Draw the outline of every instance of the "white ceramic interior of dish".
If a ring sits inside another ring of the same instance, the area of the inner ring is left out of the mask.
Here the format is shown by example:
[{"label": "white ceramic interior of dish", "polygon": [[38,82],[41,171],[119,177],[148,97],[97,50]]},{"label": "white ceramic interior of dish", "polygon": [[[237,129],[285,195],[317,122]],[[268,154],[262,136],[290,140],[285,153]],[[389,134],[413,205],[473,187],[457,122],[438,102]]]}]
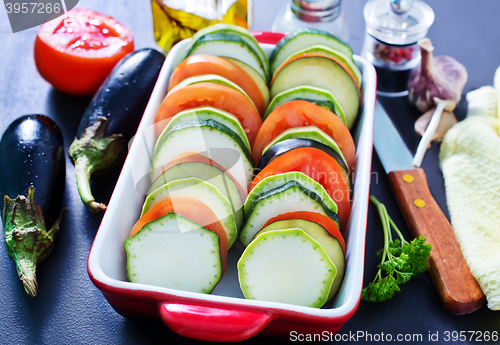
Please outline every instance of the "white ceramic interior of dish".
[{"label": "white ceramic interior of dish", "polygon": [[[167,92],[168,80],[173,68],[181,58],[190,40],[186,40],[176,45],[170,52],[167,57],[137,133],[130,147],[128,155],[89,255],[88,268],[94,279],[109,286],[132,291],[137,290],[162,292],[190,299],[195,302],[207,300],[238,305],[250,305],[277,310],[281,309],[327,317],[340,316],[347,314],[357,307],[363,283],[364,256],[373,138],[373,121],[376,87],[376,75],[373,66],[358,56],[353,57],[363,76],[362,90],[363,100],[359,121],[355,128],[353,135],[357,150],[355,168],[352,210],[348,226],[344,233],[346,241],[346,270],[344,280],[339,292],[331,302],[319,309],[265,301],[245,300],[239,286],[236,265],[244,247],[238,242],[229,252],[227,269],[225,275],[212,294],[208,295],[132,283],[128,282],[126,274],[126,257],[123,247],[123,243],[140,214],[148,186],[149,180],[144,178],[149,172],[151,157],[156,139],[153,128],[153,124],[159,107]],[[275,45],[261,44],[268,57]]]}]

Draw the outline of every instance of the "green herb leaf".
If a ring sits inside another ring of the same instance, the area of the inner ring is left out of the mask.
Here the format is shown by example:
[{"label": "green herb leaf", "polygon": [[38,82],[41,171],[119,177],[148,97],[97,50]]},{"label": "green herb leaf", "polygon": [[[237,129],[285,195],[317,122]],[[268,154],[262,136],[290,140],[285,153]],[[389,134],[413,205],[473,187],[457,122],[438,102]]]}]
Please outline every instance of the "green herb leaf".
[{"label": "green herb leaf", "polygon": [[419,237],[412,240],[408,245],[404,246],[403,251],[409,258],[409,259],[404,268],[404,271],[413,273],[415,275],[425,272],[427,268],[427,261],[431,251],[432,246],[430,244],[426,244],[426,239],[422,236]]},{"label": "green herb leaf", "polygon": [[[431,252],[431,245],[426,243],[426,239],[421,236],[412,240],[411,242],[407,242],[393,221],[388,214],[386,207],[382,204],[372,195],[369,199],[376,205],[383,224],[384,238],[384,248],[375,252],[380,262],[379,269],[373,282],[369,283],[362,291],[362,299],[367,301],[376,302],[384,301],[393,297],[394,293],[400,291],[399,285],[407,282],[414,276],[424,272],[427,268],[427,262]],[[392,240],[391,226],[400,238]]]}]

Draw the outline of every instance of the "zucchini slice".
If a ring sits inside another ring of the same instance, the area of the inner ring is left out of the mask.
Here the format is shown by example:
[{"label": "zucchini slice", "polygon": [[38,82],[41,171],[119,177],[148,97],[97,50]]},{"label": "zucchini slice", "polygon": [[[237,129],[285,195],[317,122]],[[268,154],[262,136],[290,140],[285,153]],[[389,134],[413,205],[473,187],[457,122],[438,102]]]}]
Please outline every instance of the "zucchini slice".
[{"label": "zucchini slice", "polygon": [[360,92],[356,83],[346,70],[337,62],[327,57],[311,56],[306,55],[290,62],[287,61],[285,66],[277,72],[271,85],[271,98],[288,89],[302,85],[309,85],[326,89],[332,93],[343,109],[348,128],[351,128],[357,116],[360,105]]},{"label": "zucchini slice", "polygon": [[321,200],[320,202],[329,210],[334,213],[337,213],[338,209],[335,201],[331,198],[323,187],[317,182],[303,173],[294,171],[275,175],[267,177],[260,181],[251,191],[248,195],[244,207],[246,217],[249,217],[256,203],[261,199],[294,185],[298,186],[304,193],[312,195],[313,199]]},{"label": "zucchini slice", "polygon": [[[177,113],[171,120],[168,125],[170,129],[184,122],[201,121],[207,121],[212,120],[228,128],[233,132],[238,135],[244,147],[251,154],[251,147],[246,134],[238,119],[232,114],[216,108],[210,107],[200,107],[198,108],[193,108]],[[163,131],[156,143],[157,146],[161,145],[168,131]]]},{"label": "zucchini slice", "polygon": [[353,52],[349,45],[328,32],[310,28],[302,28],[282,38],[278,43],[272,53],[270,58],[271,70],[273,74],[279,66],[291,55],[298,51],[314,45],[323,45],[329,47],[342,53],[352,60],[353,58]]},{"label": "zucchini slice", "polygon": [[[329,293],[327,300],[328,301],[337,293],[342,283],[345,272],[345,254],[339,239],[330,234],[324,227],[312,221],[301,219],[289,219],[275,222],[270,224],[261,230],[256,236],[262,233],[275,230],[280,230],[294,228],[302,229],[305,232],[321,245],[332,262],[335,265],[337,272]],[[341,236],[340,233],[337,235]]]},{"label": "zucchini slice", "polygon": [[289,212],[304,211],[316,212],[329,217],[336,222],[339,229],[341,228],[337,214],[326,206],[329,201],[326,196],[322,197],[293,180],[283,184],[276,188],[258,194],[256,198],[252,198],[253,207],[247,209],[250,210],[244,226],[240,234],[240,241],[244,246],[248,246],[255,234],[262,229],[265,223],[276,215]]},{"label": "zucchini slice", "polygon": [[263,95],[266,106],[270,103],[270,95],[268,85],[268,83],[265,78],[260,75],[256,70],[247,64],[239,60],[233,58],[227,57],[221,57],[224,59],[236,65],[248,73],[255,82]]},{"label": "zucchini slice", "polygon": [[275,109],[281,105],[290,101],[297,100],[302,100],[310,102],[331,111],[339,117],[347,125],[343,109],[337,101],[331,92],[325,89],[307,85],[300,85],[287,90],[286,90],[274,96],[269,105],[263,118],[264,119]]},{"label": "zucchini slice", "polygon": [[156,189],[172,181],[194,177],[207,182],[216,187],[229,201],[232,207],[235,220],[238,229],[242,228],[244,220],[244,212],[243,207],[246,196],[246,189],[241,188],[235,180],[220,166],[204,156],[195,153],[191,153],[193,159],[184,161],[177,159],[173,161],[173,165],[166,168],[164,172],[156,179],[149,190],[148,194],[150,194]]},{"label": "zucchini slice", "polygon": [[152,168],[150,174],[151,181],[155,180],[165,168],[169,164],[178,156],[189,152],[193,152],[201,154],[211,159],[220,165],[233,176],[236,180],[243,188],[247,188],[251,182],[253,177],[253,163],[252,159],[238,135],[227,127],[213,120],[192,120],[194,121],[183,122],[174,126],[167,126],[164,131],[164,138],[160,145],[157,146],[153,159]]},{"label": "zucchini slice", "polygon": [[201,36],[197,39],[192,41],[191,45],[188,49],[184,58],[193,55],[204,54],[230,57],[244,62],[253,68],[267,81],[269,81],[271,76],[269,67],[266,63],[261,61],[257,52],[243,39],[238,35],[218,33],[210,33]]},{"label": "zucchini slice", "polygon": [[344,68],[349,70],[350,74],[352,74],[358,86],[361,86],[362,80],[362,75],[360,71],[352,59],[350,59],[345,55],[337,51],[325,46],[321,45],[313,45],[302,50],[298,51],[290,56],[277,68],[278,72],[282,65],[292,58],[306,54],[317,54],[331,58],[336,61],[340,63]]},{"label": "zucchini slice", "polygon": [[[158,188],[148,195],[144,204],[141,215],[142,216],[152,207],[157,203],[164,199],[172,197],[185,197],[199,200],[212,209],[224,228],[227,235],[229,248],[234,244],[237,238],[237,228],[234,215],[233,210],[229,201],[216,187],[209,183],[197,178],[188,178],[186,179],[174,180]],[[199,224],[204,227],[207,224]]]},{"label": "zucchini slice", "polygon": [[241,87],[227,79],[221,76],[214,74],[206,74],[204,75],[200,75],[187,78],[182,81],[170,90],[169,94],[174,92],[183,87],[194,84],[199,83],[205,82],[216,83],[230,87],[241,92],[254,106],[257,111],[258,111],[253,101],[248,95]]},{"label": "zucchini slice", "polygon": [[217,33],[229,35],[236,35],[247,43],[255,52],[258,56],[262,63],[264,67],[264,69],[269,71],[269,61],[265,53],[260,46],[258,42],[249,30],[243,28],[235,25],[232,25],[221,23],[213,25],[204,28],[195,33],[192,40],[196,40],[202,36],[208,34]]},{"label": "zucchini slice", "polygon": [[130,282],[194,292],[209,293],[213,290],[222,277],[222,266],[220,252],[219,239],[216,233],[212,232],[189,220],[174,213],[169,213],[164,216],[146,224],[137,234],[125,240],[124,245],[127,261],[126,266],[127,276]]},{"label": "zucchini slice", "polygon": [[204,120],[200,120],[196,119],[179,122],[174,123],[169,129],[168,133],[190,127],[209,127],[220,131],[231,137],[234,141],[238,143],[245,155],[249,160],[252,160],[251,154],[244,142],[241,136],[223,123],[222,123],[210,118]]},{"label": "zucchini slice", "polygon": [[322,307],[328,300],[332,284],[337,273],[336,268],[321,245],[301,229],[286,229],[269,231],[259,234],[245,250],[237,264],[239,283],[244,295],[248,299],[271,301],[318,308]]}]

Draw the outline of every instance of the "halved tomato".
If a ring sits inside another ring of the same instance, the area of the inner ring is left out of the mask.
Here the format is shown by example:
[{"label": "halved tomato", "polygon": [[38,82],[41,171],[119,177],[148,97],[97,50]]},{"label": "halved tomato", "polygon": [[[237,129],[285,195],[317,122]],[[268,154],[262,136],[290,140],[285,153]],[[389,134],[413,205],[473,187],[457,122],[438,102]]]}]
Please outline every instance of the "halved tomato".
[{"label": "halved tomato", "polygon": [[308,126],[315,126],[327,134],[335,140],[343,154],[348,165],[350,171],[354,171],[355,151],[355,147],[353,139],[348,129],[341,119],[332,112],[310,102],[299,100],[294,100],[281,105],[268,115],[259,130],[252,148],[252,155],[255,162],[259,162],[264,149],[277,135],[290,128]]},{"label": "halved tomato", "polygon": [[244,94],[237,90],[225,85],[207,82],[203,82],[186,86],[167,95],[160,106],[156,120],[158,126],[156,130],[158,134],[165,128],[171,118],[181,111],[197,107],[206,106],[210,106],[230,113],[237,117],[246,133],[251,146],[262,123],[261,118],[254,105]]},{"label": "halved tomato", "polygon": [[226,267],[228,247],[228,239],[225,231],[218,218],[209,206],[196,199],[181,197],[172,197],[170,198],[164,199],[153,206],[136,222],[129,233],[129,237],[133,236],[142,229],[145,224],[161,217],[168,213],[173,212],[178,214],[217,234],[219,238],[222,265],[224,273]]},{"label": "halved tomato", "polygon": [[262,117],[266,109],[267,104],[263,95],[257,84],[248,73],[236,65],[221,57],[209,55],[194,55],[186,58],[174,69],[171,75],[168,87],[168,91],[185,79],[194,76],[209,74],[216,74],[229,80],[241,87],[253,101]]},{"label": "halved tomato", "polygon": [[36,66],[41,75],[58,90],[75,95],[89,95],[95,92],[121,58],[135,49],[131,31],[112,17],[88,9],[73,9],[64,15],[42,25],[39,30],[35,43],[34,53]]},{"label": "halved tomato", "polygon": [[267,177],[279,174],[293,171],[302,172],[323,186],[327,192],[337,204],[338,208],[338,214],[342,229],[345,229],[350,215],[351,207],[349,185],[342,169],[336,160],[326,153],[316,148],[297,148],[280,155],[271,162],[262,170],[257,175],[249,186],[249,192],[262,180]]}]

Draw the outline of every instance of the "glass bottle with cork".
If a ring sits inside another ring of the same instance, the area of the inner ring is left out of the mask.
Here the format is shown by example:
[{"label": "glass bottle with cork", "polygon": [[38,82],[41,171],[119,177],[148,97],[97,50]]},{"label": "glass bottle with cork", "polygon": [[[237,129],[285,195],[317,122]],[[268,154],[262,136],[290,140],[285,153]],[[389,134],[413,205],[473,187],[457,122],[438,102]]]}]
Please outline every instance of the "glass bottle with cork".
[{"label": "glass bottle with cork", "polygon": [[223,23],[237,25],[250,30],[252,19],[252,0],[151,0],[152,8],[154,34],[156,42],[165,53],[169,51],[174,44],[184,39],[191,37],[198,31],[208,26],[219,23]]}]

